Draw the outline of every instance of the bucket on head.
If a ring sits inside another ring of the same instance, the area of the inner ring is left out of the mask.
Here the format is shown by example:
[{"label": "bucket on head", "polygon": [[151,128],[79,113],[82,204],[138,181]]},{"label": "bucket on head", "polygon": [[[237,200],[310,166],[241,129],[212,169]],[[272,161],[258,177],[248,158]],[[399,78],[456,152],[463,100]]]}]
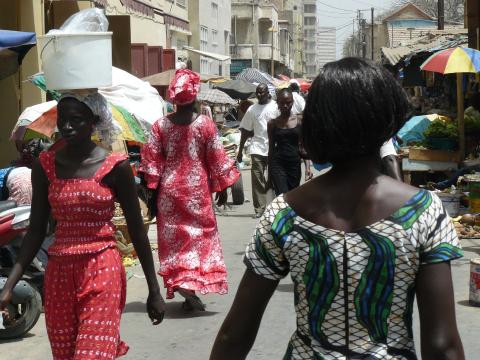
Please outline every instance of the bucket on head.
[{"label": "bucket on head", "polygon": [[65,90],[95,88],[109,86],[112,84],[112,32],[85,32],[87,33],[64,34],[52,34],[38,37],[40,53],[47,88],[53,90]]},{"label": "bucket on head", "polygon": [[480,307],[480,257],[475,259],[471,259],[470,264],[470,284],[469,301],[470,305]]},{"label": "bucket on head", "polygon": [[438,193],[438,195],[442,202],[445,209],[449,215],[451,217],[457,217],[460,210],[460,200],[461,196],[460,194],[442,193]]}]

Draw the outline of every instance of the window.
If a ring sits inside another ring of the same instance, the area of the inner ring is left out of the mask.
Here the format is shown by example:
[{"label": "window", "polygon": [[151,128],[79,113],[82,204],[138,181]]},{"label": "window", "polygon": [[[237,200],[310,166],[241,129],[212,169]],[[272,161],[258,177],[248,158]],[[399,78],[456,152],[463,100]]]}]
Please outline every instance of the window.
[{"label": "window", "polygon": [[316,25],[316,18],[314,17],[305,17],[304,20],[304,25],[307,26],[311,26]]},{"label": "window", "polygon": [[304,7],[304,13],[316,13],[316,5],[314,4],[305,4]]},{"label": "window", "polygon": [[214,43],[218,43],[218,31],[213,29],[212,30],[212,42]]},{"label": "window", "polygon": [[203,26],[201,26],[200,29],[200,50],[203,51],[208,51],[208,28]]},{"label": "window", "polygon": [[208,74],[209,72],[209,62],[207,58],[201,57],[200,60],[200,73],[203,74]]},{"label": "window", "polygon": [[315,35],[315,30],[313,29],[306,29],[308,30],[304,30],[304,36],[306,40],[307,40],[314,37]]},{"label": "window", "polygon": [[211,11],[213,20],[217,23],[218,23],[218,4],[214,2],[212,2],[211,5]]},{"label": "window", "polygon": [[187,42],[184,40],[180,39],[176,39],[176,46],[178,50],[183,50],[183,47],[187,45]]},{"label": "window", "polygon": [[176,0],[177,7],[178,6],[184,8],[186,8],[186,0]]}]

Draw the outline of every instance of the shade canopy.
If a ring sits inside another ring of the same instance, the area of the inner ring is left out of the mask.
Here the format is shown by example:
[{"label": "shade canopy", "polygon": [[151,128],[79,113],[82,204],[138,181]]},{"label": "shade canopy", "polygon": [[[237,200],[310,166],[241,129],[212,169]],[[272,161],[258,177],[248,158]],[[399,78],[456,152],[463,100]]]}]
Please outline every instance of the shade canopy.
[{"label": "shade canopy", "polygon": [[437,72],[442,74],[463,73],[475,73],[480,71],[480,51],[469,48],[456,47],[437,52],[431,56],[421,65],[421,69],[425,71]]},{"label": "shade canopy", "polygon": [[242,79],[237,79],[235,80],[229,80],[217,85],[213,87],[224,92],[234,99],[245,100],[249,98],[254,97],[256,90],[256,86]]}]

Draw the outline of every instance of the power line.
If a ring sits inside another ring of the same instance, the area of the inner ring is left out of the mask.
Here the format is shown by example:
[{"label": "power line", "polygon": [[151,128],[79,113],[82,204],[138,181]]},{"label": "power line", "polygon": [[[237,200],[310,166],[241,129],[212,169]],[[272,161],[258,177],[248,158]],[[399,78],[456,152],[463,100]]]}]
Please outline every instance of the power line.
[{"label": "power line", "polygon": [[329,3],[325,3],[321,1],[319,1],[317,0],[317,3],[321,4],[330,8],[347,12],[355,12],[355,11],[348,9],[339,8],[328,4]]}]

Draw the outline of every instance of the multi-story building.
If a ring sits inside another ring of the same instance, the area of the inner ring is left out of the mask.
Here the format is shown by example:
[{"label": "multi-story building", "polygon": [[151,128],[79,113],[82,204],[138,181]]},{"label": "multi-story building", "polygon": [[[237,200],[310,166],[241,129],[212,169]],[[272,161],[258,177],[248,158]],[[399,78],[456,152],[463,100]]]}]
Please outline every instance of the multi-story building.
[{"label": "multi-story building", "polygon": [[336,27],[327,27],[319,26],[317,33],[317,60],[318,70],[322,69],[325,64],[336,60]]},{"label": "multi-story building", "polygon": [[230,76],[230,46],[231,24],[231,2],[228,0],[190,0],[189,7],[190,30],[192,31],[192,35],[190,39],[190,45],[187,49],[189,53],[189,58],[192,62],[192,69],[203,74]]},{"label": "multi-story building", "polygon": [[317,19],[317,11],[316,0],[303,0],[303,15],[304,43],[305,76],[308,78],[315,78],[318,72],[317,55],[317,31],[318,26]]},{"label": "multi-story building", "polygon": [[257,68],[272,75],[284,74],[290,76],[303,76],[303,59],[302,26],[303,21],[302,14],[301,0],[235,0],[232,3],[232,35],[230,48],[232,57],[231,74],[234,75],[249,67]]},{"label": "multi-story building", "polygon": [[234,75],[246,68],[252,67],[270,73],[275,69],[275,63],[280,62],[279,35],[279,29],[278,24],[279,18],[278,9],[273,3],[266,1],[253,0],[253,2],[246,0],[236,0],[232,2],[232,39],[230,48],[232,57],[231,74]]}]

